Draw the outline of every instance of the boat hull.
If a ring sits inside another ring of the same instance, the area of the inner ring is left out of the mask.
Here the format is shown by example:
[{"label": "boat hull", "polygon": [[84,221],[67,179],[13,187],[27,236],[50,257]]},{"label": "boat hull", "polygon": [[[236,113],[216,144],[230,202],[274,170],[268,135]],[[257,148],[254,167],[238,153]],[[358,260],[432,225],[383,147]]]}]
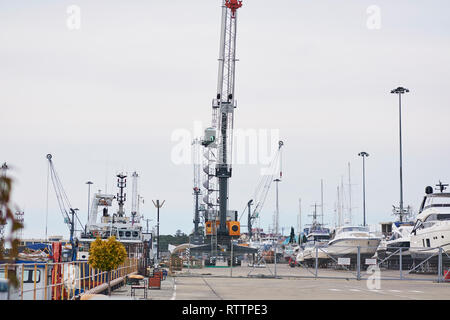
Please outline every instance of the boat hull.
[{"label": "boat hull", "polygon": [[368,256],[372,257],[376,252],[381,239],[375,238],[362,238],[360,239],[339,239],[331,243],[326,247],[322,248],[325,253],[329,255],[340,257],[351,255],[358,255],[358,248],[361,255]]},{"label": "boat hull", "polygon": [[416,234],[411,234],[411,246],[409,250],[413,259],[418,260],[422,260],[427,259],[434,255],[438,255],[439,251],[439,248],[442,248],[442,253],[445,254],[450,255],[450,223],[446,222],[427,228],[416,231]]}]

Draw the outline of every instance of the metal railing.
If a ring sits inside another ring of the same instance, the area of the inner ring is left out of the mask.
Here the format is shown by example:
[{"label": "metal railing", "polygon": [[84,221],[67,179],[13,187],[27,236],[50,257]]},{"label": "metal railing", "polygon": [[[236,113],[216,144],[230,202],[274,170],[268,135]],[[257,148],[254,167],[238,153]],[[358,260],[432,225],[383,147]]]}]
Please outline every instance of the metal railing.
[{"label": "metal railing", "polygon": [[0,278],[9,279],[11,273],[15,273],[18,281],[18,286],[9,285],[9,297],[13,300],[68,300],[77,298],[81,295],[95,288],[108,283],[108,278],[110,274],[110,282],[123,278],[132,273],[137,272],[139,263],[137,258],[128,259],[116,269],[109,272],[93,268],[85,261],[53,263],[36,262],[13,264],[0,264]]},{"label": "metal railing", "polygon": [[[436,248],[424,247],[420,248],[398,247],[390,247],[384,250],[377,246],[341,246],[335,245],[331,248],[326,246],[316,246],[304,252],[304,261],[289,262],[289,267],[278,266],[271,261],[261,259],[260,255],[256,256],[254,261],[251,256],[238,257],[244,261],[248,260],[248,266],[242,266],[245,268],[235,269],[231,264],[229,269],[217,269],[209,276],[230,277],[236,277],[303,278],[318,278],[368,280],[377,277],[381,280],[417,280],[439,282],[450,282],[450,252],[445,252],[443,248]],[[182,276],[186,275],[195,276],[203,273],[199,271],[189,270],[178,275]]]}]

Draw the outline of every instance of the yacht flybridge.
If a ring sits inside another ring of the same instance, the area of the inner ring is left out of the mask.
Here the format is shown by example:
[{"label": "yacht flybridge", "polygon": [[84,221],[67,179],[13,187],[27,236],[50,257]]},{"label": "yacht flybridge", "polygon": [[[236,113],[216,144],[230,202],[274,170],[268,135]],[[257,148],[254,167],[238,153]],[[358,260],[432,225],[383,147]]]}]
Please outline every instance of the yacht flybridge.
[{"label": "yacht flybridge", "polygon": [[421,260],[437,254],[441,247],[443,253],[450,254],[450,192],[444,192],[448,185],[440,183],[437,185],[440,192],[434,193],[431,186],[426,187],[425,191],[426,195],[424,197],[411,234],[411,249],[410,247],[411,256],[416,260]]}]

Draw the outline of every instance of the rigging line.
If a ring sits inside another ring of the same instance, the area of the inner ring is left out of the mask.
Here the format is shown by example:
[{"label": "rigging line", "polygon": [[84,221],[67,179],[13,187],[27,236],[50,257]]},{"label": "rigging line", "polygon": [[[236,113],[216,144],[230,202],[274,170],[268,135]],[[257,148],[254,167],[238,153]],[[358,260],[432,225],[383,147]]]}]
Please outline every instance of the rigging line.
[{"label": "rigging line", "polygon": [[54,174],[54,173],[53,170],[51,176],[53,185],[55,189],[57,201],[61,211],[62,216],[63,214],[63,219],[66,219],[68,216],[67,211],[65,207],[63,201],[62,203],[61,195],[59,195],[57,186],[55,181]]},{"label": "rigging line", "polygon": [[64,199],[62,200],[65,200],[69,207],[70,208],[72,208],[72,206],[66,193],[63,187],[62,183],[59,178],[59,175],[57,173],[55,168],[53,168],[55,173],[55,175],[58,185],[59,190],[61,190],[61,193]]},{"label": "rigging line", "polygon": [[247,208],[247,205],[245,205],[243,211],[242,211],[240,216],[238,220],[239,221],[241,221],[241,219]]},{"label": "rigging line", "polygon": [[[255,199],[258,199],[260,194],[261,188],[266,188],[267,184],[273,179],[273,174],[271,175],[262,175],[255,191]],[[278,159],[279,153],[277,153],[274,158],[270,164],[269,168],[268,166],[268,171],[273,173],[275,169],[274,166],[276,166],[277,161]],[[270,177],[270,181],[269,179]]]}]

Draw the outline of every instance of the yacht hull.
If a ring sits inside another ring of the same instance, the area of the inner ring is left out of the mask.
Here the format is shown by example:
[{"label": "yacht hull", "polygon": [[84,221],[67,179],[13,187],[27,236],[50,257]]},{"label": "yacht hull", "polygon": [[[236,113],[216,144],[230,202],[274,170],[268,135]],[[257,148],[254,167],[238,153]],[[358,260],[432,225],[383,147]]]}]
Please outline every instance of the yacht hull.
[{"label": "yacht hull", "polygon": [[381,240],[377,238],[363,238],[357,239],[351,238],[353,239],[339,239],[335,241],[330,243],[327,247],[322,248],[324,252],[329,255],[341,257],[341,256],[354,255],[358,255],[358,246],[361,255],[368,256],[372,257],[375,253]]},{"label": "yacht hull", "polygon": [[410,252],[413,259],[418,260],[422,260],[427,259],[434,255],[438,256],[439,248],[442,248],[443,255],[444,254],[450,255],[450,223],[443,223],[438,225],[424,229],[416,231],[416,234],[411,234],[411,243]]}]

